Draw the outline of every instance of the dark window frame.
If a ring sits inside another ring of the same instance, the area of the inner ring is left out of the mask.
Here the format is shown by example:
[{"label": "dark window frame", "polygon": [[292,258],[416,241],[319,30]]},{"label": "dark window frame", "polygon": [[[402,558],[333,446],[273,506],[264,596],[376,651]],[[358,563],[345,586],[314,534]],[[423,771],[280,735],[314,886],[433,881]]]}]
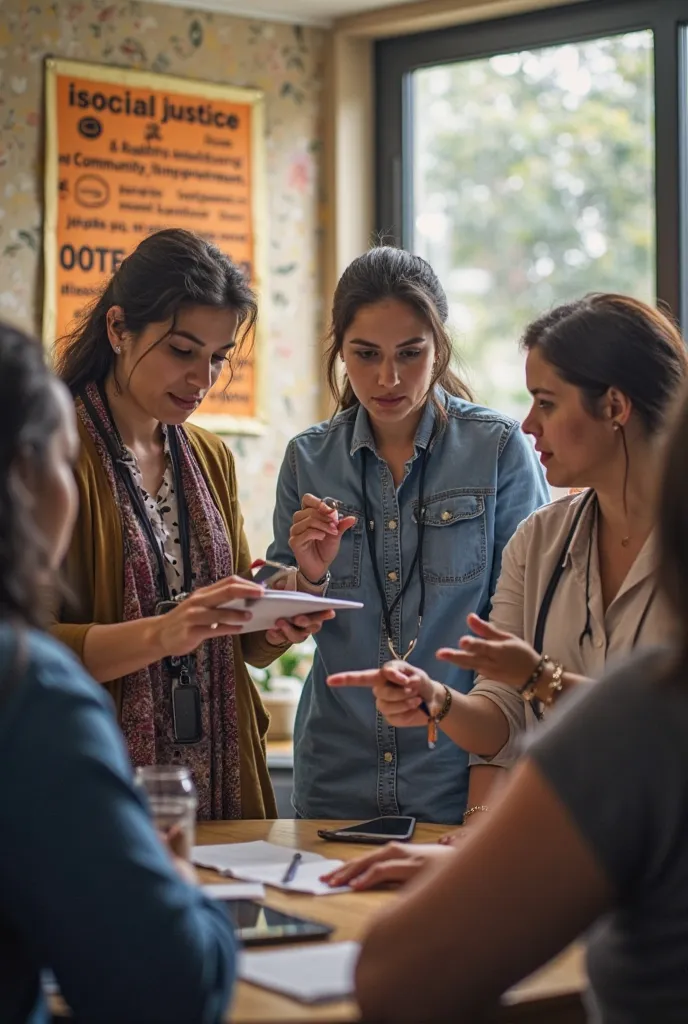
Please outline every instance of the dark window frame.
[{"label": "dark window frame", "polygon": [[588,0],[580,3],[448,29],[377,41],[375,51],[376,89],[376,214],[378,234],[394,244],[409,246],[411,237],[413,140],[411,136],[412,73],[418,68],[647,29],[654,32],[656,261],[657,300],[667,305],[688,329],[688,0]]}]

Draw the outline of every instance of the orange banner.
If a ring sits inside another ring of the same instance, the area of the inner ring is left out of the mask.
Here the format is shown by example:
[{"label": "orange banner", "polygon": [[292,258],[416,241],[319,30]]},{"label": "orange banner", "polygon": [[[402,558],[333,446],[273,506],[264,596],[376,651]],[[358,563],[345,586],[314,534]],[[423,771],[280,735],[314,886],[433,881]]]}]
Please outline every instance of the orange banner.
[{"label": "orange banner", "polygon": [[[261,226],[258,213],[262,200],[262,93],[112,68],[49,60],[47,64],[46,227],[46,280],[44,332],[48,345],[68,332],[76,317],[97,295],[124,257],[147,235],[163,228],[184,227],[210,239],[243,269],[255,288],[260,285],[259,256]],[[260,418],[258,376],[260,338],[255,338],[253,350],[236,364],[231,385],[221,379],[205,400],[196,419],[218,430],[254,430]]]}]

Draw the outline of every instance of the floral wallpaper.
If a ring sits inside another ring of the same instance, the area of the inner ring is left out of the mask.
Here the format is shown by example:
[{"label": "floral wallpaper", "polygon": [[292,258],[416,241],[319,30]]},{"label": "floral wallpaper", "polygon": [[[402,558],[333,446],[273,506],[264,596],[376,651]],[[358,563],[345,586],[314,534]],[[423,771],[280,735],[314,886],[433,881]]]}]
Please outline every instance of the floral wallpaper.
[{"label": "floral wallpaper", "polygon": [[231,437],[226,440],[235,455],[247,532],[255,556],[262,554],[270,538],[276,476],[289,438],[318,418],[322,322],[319,278],[322,207],[320,160],[322,139],[321,108],[322,65],[326,33],[317,29],[265,22],[150,3],[97,0],[0,0],[0,317],[39,333],[41,318],[41,271],[43,58],[47,55],[99,63],[110,63],[215,82],[261,88],[266,92],[268,188],[269,278],[262,299],[262,314],[268,319],[267,385],[271,397],[269,430],[264,437]]}]

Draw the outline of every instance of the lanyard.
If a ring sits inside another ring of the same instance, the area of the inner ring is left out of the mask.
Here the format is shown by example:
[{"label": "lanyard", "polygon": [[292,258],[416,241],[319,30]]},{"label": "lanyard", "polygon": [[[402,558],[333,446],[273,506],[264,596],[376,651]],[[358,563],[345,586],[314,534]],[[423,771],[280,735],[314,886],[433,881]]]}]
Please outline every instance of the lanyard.
[{"label": "lanyard", "polygon": [[[407,660],[416,646],[423,618],[425,601],[425,583],[423,565],[423,545],[425,525],[424,488],[426,464],[434,435],[434,431],[421,457],[418,497],[417,530],[417,541],[416,550],[404,584],[391,605],[388,604],[375,552],[374,521],[371,517],[367,495],[367,481],[366,477],[367,447],[362,449],[362,460],[361,483],[363,510],[368,546],[377,590],[380,598],[387,637],[387,644],[393,656],[400,660]],[[417,632],[404,655],[399,655],[393,645],[392,615],[408,589],[411,582],[416,564],[418,564],[420,591]]]},{"label": "lanyard", "polygon": [[[542,654],[545,627],[554,596],[563,574],[572,540],[583,514],[589,503],[597,504],[597,496],[592,488],[584,497],[564,542],[558,559],[547,586],[537,617],[533,646],[538,654]],[[581,648],[586,637],[592,639],[590,603],[590,573],[593,539],[593,530],[591,526],[588,544],[586,567],[586,618],[584,628],[579,637],[579,645]],[[653,587],[633,637],[630,649],[635,649],[656,594],[656,587]],[[538,718],[542,717],[539,701],[531,701],[530,705]]]},{"label": "lanyard", "polygon": [[[582,516],[589,502],[596,497],[594,491],[590,490],[583,498],[563,545],[558,559],[547,586],[538,614],[533,642],[533,646],[538,654],[542,654],[542,649],[546,624],[552,602],[565,568],[567,557],[572,540]],[[589,629],[589,603],[588,598],[590,549],[588,555],[588,571],[586,575],[586,627],[581,635],[581,641]]]},{"label": "lanyard", "polygon": [[[125,448],[111,412],[104,388],[98,384],[99,395],[108,414],[110,431],[102,419],[85,391],[79,395],[110,454],[116,472],[126,489],[134,511],[146,536],[157,563],[159,595],[165,601],[171,601],[171,596],[166,574],[163,550],[154,531],[139,488],[122,456]],[[168,441],[173,472],[174,486],[178,507],[178,517],[183,568],[183,593],[191,592],[192,580],[188,520],[188,509],[182,482],[179,453],[179,444],[176,427],[168,426]],[[112,432],[118,441],[119,450],[112,442]]]}]

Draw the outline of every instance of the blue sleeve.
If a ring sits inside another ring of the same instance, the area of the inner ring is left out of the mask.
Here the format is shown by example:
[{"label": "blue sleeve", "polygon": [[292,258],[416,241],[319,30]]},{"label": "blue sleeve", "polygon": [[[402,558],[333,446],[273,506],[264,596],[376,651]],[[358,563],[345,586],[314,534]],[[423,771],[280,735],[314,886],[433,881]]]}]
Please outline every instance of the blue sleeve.
[{"label": "blue sleeve", "polygon": [[[288,447],[279,473],[276,491],[276,499],[273,517],[273,540],[269,547],[266,558],[284,565],[295,565],[296,561],[289,545],[289,537],[294,513],[300,510],[301,504],[293,462],[293,440]],[[266,570],[266,575],[270,574],[273,570]]]},{"label": "blue sleeve", "polygon": [[42,639],[24,678],[17,685],[0,718],[0,761],[3,789],[0,801],[0,902],[36,962],[53,970],[63,993],[78,1019],[106,1022],[214,1022],[223,1019],[235,976],[235,940],[224,911],[178,877],[134,788],[129,762],[106,697],[68,654]]},{"label": "blue sleeve", "polygon": [[499,456],[495,519],[494,550],[490,584],[490,596],[494,593],[501,570],[502,553],[518,526],[533,512],[551,500],[550,493],[535,451],[519,426],[514,425]]}]

